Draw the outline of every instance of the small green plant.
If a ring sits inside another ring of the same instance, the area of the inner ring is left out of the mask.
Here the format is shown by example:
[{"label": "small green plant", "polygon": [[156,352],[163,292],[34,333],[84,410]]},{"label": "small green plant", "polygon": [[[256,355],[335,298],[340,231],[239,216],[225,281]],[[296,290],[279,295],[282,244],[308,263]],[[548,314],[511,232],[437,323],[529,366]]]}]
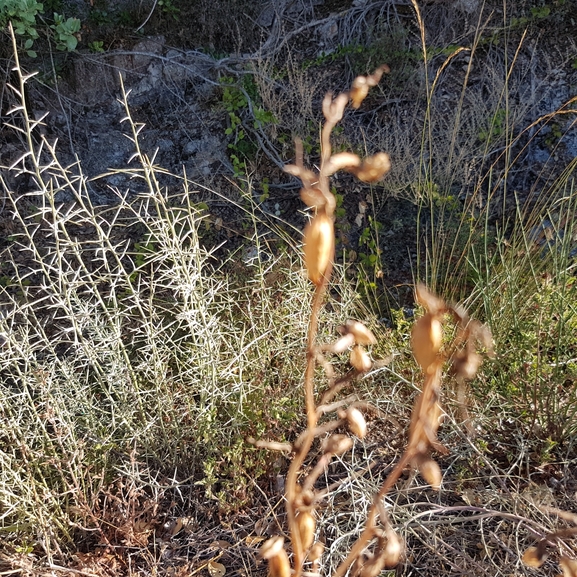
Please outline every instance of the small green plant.
[{"label": "small green plant", "polygon": [[250,75],[245,75],[239,84],[233,77],[225,76],[221,77],[220,82],[223,86],[222,95],[222,104],[228,115],[228,126],[225,131],[226,135],[232,138],[227,147],[230,151],[229,156],[233,165],[235,177],[240,178],[245,177],[247,172],[247,162],[253,159],[257,150],[257,146],[254,140],[248,134],[243,121],[244,117],[252,113],[252,129],[259,131],[276,122],[275,116],[260,105],[257,87]]},{"label": "small green plant", "polygon": [[366,272],[373,271],[380,266],[380,259],[382,251],[379,246],[379,235],[382,230],[383,225],[372,216],[368,215],[368,225],[362,231],[358,241],[359,249],[358,257],[361,265]]},{"label": "small green plant", "polygon": [[54,24],[49,25],[53,32],[57,50],[65,51],[72,51],[76,49],[78,42],[77,34],[79,33],[81,26],[80,19],[71,17],[67,19],[62,15],[54,12]]},{"label": "small green plant", "polygon": [[103,45],[104,47],[104,42],[102,41],[95,41],[97,40],[90,42],[88,45],[89,50],[94,53],[102,53],[105,51]]},{"label": "small green plant", "polygon": [[174,0],[158,0],[158,5],[161,9],[162,13],[171,16],[175,21],[179,20],[180,9],[175,5]]},{"label": "small green plant", "polygon": [[34,0],[0,0],[0,28],[4,28],[11,21],[15,34],[25,37],[25,42],[24,47],[30,57],[35,57],[36,53],[32,48],[34,40],[38,39],[37,23],[36,19],[37,15],[43,11],[43,4],[39,3]]},{"label": "small green plant", "polygon": [[553,149],[558,143],[562,137],[563,133],[560,126],[558,122],[550,123],[550,132],[545,139],[545,143],[549,149]]},{"label": "small green plant", "polygon": [[481,142],[486,142],[490,145],[492,143],[504,134],[507,120],[507,111],[501,108],[496,111],[491,120],[488,128],[481,129],[478,136]]},{"label": "small green plant", "polygon": [[259,195],[259,200],[261,203],[266,201],[269,198],[270,194],[270,182],[268,178],[269,177],[263,177],[260,183],[261,185],[262,192],[260,196]]}]

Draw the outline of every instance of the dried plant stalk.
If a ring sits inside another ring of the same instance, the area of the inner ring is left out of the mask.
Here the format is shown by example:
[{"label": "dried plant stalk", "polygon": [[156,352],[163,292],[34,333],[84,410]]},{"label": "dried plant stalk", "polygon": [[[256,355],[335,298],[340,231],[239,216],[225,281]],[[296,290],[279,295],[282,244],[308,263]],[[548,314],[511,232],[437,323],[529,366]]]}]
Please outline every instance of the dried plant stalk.
[{"label": "dried plant stalk", "polygon": [[[302,576],[305,562],[310,562],[314,571],[318,570],[323,549],[323,544],[315,540],[315,508],[324,494],[314,490],[315,483],[335,455],[340,455],[352,448],[354,441],[349,435],[332,433],[337,428],[347,423],[350,432],[362,439],[367,433],[366,421],[360,409],[363,405],[355,406],[356,396],[328,405],[333,398],[356,377],[370,370],[374,363],[365,347],[377,342],[373,333],[359,321],[349,320],[340,328],[341,335],[332,345],[316,345],[319,313],[332,270],[334,247],[334,215],[336,200],[329,187],[329,177],[339,170],[346,170],[367,183],[379,180],[391,169],[388,154],[380,153],[363,160],[348,151],[332,155],[330,134],[340,120],[349,101],[355,109],[360,106],[370,87],[376,85],[389,66],[383,65],[372,75],[355,79],[352,89],[335,97],[327,93],[322,106],[325,120],[321,133],[321,161],[318,173],[304,167],[301,142],[296,142],[296,162],[284,169],[302,180],[301,199],[315,212],[304,233],[305,264],[309,278],[315,286],[307,339],[307,361],[304,379],[307,425],[305,430],[291,446],[294,453],[286,478],[286,511],[292,549],[292,576]],[[363,531],[333,576],[340,577],[354,564],[353,574],[362,577],[376,577],[382,569],[393,567],[402,559],[404,544],[389,522],[382,500],[409,464],[416,467],[431,486],[438,489],[442,481],[441,470],[430,454],[432,449],[443,449],[436,439],[441,411],[439,406],[442,373],[445,362],[450,359],[457,380],[463,381],[473,377],[481,359],[474,347],[479,341],[490,351],[490,332],[478,323],[470,322],[466,312],[433,295],[422,284],[416,287],[416,301],[426,309],[426,314],[415,324],[411,346],[424,375],[424,384],[413,411],[406,450],[375,496]],[[288,558],[281,538],[274,537],[263,544],[261,555],[269,560],[269,569],[272,577],[286,577]],[[349,349],[353,370],[337,378],[331,364],[324,355],[328,353],[343,353]],[[302,467],[315,438],[325,436],[321,443],[321,456],[301,481]],[[313,379],[316,365],[323,366],[329,385],[316,402]],[[443,343],[443,324],[452,318],[458,328],[454,341],[448,345]],[[256,445],[286,451],[286,444],[253,441]],[[337,419],[318,425],[318,418],[337,410]]]}]

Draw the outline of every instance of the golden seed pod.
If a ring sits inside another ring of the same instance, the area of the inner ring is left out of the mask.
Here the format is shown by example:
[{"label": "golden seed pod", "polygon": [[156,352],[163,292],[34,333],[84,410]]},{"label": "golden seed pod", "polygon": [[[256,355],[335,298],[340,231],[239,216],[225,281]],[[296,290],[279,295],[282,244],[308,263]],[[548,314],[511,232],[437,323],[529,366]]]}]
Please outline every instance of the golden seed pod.
[{"label": "golden seed pod", "polygon": [[291,577],[291,572],[290,563],[286,552],[284,548],[284,539],[280,536],[275,536],[265,542],[260,549],[260,556],[269,561],[269,574],[273,577]]},{"label": "golden seed pod", "polygon": [[351,319],[348,319],[345,324],[345,328],[346,332],[353,334],[355,338],[356,343],[360,345],[371,345],[376,343],[376,339],[373,333],[366,326],[359,322]]},{"label": "golden seed pod", "polygon": [[377,68],[373,74],[366,77],[362,76],[357,77],[353,82],[350,94],[353,108],[358,109],[364,99],[367,95],[370,87],[376,86],[384,73],[389,73],[390,69],[388,65],[384,64]]},{"label": "golden seed pod", "polygon": [[387,529],[386,534],[387,542],[384,548],[385,568],[392,568],[397,566],[404,552],[404,544],[402,540],[393,529]]},{"label": "golden seed pod", "polygon": [[428,313],[436,314],[446,309],[446,305],[444,301],[429,291],[427,287],[422,283],[418,283],[415,288],[415,298],[416,302],[425,308]]},{"label": "golden seed pod", "polygon": [[287,553],[283,549],[282,553],[277,556],[270,559],[269,562],[269,573],[271,577],[291,577],[291,569],[290,564]]},{"label": "golden seed pod", "polygon": [[324,545],[321,541],[316,541],[311,547],[308,555],[308,559],[312,562],[318,561],[321,557],[324,551]]},{"label": "golden seed pod", "polygon": [[307,511],[301,511],[296,517],[296,521],[302,545],[304,550],[308,550],[311,546],[314,540],[314,536],[316,527],[316,522],[311,512]]},{"label": "golden seed pod", "polygon": [[537,547],[529,547],[522,556],[522,560],[525,565],[529,567],[538,568],[542,566],[547,556],[545,553],[543,556]]},{"label": "golden seed pod", "polygon": [[360,180],[364,182],[371,183],[378,181],[390,170],[391,166],[390,158],[388,154],[381,152],[365,159],[359,168],[348,170],[351,172]]},{"label": "golden seed pod", "polygon": [[262,559],[269,559],[280,554],[284,549],[284,541],[283,537],[279,536],[274,536],[263,543],[260,549],[259,553]]},{"label": "golden seed pod", "polygon": [[353,81],[352,87],[350,92],[350,96],[352,103],[352,108],[358,109],[363,101],[367,95],[369,90],[369,85],[367,81],[366,77],[360,76]]},{"label": "golden seed pod", "polygon": [[365,372],[369,370],[372,366],[372,362],[367,352],[359,345],[356,345],[351,351],[349,360],[351,365],[357,370],[361,372]]},{"label": "golden seed pod", "polygon": [[355,343],[355,338],[353,334],[347,333],[341,337],[330,347],[330,351],[336,354],[343,353],[345,351]]},{"label": "golden seed pod", "polygon": [[322,207],[326,204],[326,199],[324,195],[320,189],[316,188],[303,188],[300,192],[300,196],[302,200],[308,207],[312,207],[318,209]]},{"label": "golden seed pod", "polygon": [[361,439],[365,437],[367,432],[367,426],[366,421],[363,415],[357,408],[353,407],[349,407],[346,412],[346,417],[350,431],[354,434]]},{"label": "golden seed pod", "polygon": [[442,344],[443,335],[441,322],[431,313],[427,313],[417,320],[412,330],[411,344],[413,353],[417,362],[425,372],[430,365],[435,361]]},{"label": "golden seed pod", "polygon": [[334,434],[322,441],[322,448],[325,453],[331,453],[335,455],[339,455],[351,449],[353,445],[353,440],[349,437],[345,435],[339,434]]},{"label": "golden seed pod", "polygon": [[482,362],[482,357],[478,353],[471,351],[462,351],[455,356],[452,369],[456,376],[466,380],[470,380],[474,378],[478,369]]},{"label": "golden seed pod", "polygon": [[418,464],[419,470],[422,476],[433,489],[439,490],[441,485],[442,479],[442,474],[439,465],[432,459],[425,459]]},{"label": "golden seed pod", "polygon": [[312,282],[318,286],[323,281],[324,275],[333,256],[334,244],[334,227],[332,219],[323,213],[318,213],[306,227],[304,233],[304,248],[305,262],[309,278]]},{"label": "golden seed pod", "polygon": [[577,577],[577,560],[569,558],[563,555],[559,558],[559,562],[563,570],[563,577]]},{"label": "golden seed pod", "polygon": [[360,571],[359,577],[377,577],[381,572],[385,566],[386,562],[384,551],[380,551],[379,553],[367,561],[365,563]]}]

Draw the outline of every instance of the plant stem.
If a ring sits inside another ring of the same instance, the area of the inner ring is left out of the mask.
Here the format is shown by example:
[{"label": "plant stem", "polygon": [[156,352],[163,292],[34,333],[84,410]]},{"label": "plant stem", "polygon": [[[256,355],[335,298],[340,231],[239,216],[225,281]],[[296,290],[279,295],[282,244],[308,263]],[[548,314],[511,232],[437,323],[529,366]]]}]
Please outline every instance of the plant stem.
[{"label": "plant stem", "polygon": [[348,555],[345,560],[341,563],[331,577],[343,577],[346,572],[351,565],[359,556],[370,541],[374,536],[374,531],[380,502],[386,494],[398,479],[406,466],[414,455],[414,450],[408,449],[402,456],[381,487],[378,493],[374,498],[371,507],[367,516],[367,520],[363,531],[350,550]]},{"label": "plant stem", "polygon": [[307,337],[307,364],[304,377],[304,386],[307,417],[307,429],[300,446],[289,468],[286,480],[286,500],[287,518],[294,555],[294,577],[300,577],[304,560],[304,553],[301,538],[296,522],[296,513],[297,481],[298,473],[311,446],[314,439],[314,434],[318,418],[314,396],[314,374],[316,362],[316,348],[315,344],[318,331],[318,320],[321,307],[326,288],[332,272],[332,258],[321,283],[316,288],[311,307],[311,313]]}]

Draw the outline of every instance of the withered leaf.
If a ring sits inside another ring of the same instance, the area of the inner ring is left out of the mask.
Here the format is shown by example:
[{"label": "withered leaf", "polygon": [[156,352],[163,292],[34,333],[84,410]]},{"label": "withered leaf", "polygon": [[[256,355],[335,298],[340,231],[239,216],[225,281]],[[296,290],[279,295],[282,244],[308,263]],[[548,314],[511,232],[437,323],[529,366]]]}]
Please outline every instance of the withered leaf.
[{"label": "withered leaf", "polygon": [[207,566],[208,571],[211,577],[222,577],[226,574],[226,569],[224,565],[218,562],[210,561]]}]

